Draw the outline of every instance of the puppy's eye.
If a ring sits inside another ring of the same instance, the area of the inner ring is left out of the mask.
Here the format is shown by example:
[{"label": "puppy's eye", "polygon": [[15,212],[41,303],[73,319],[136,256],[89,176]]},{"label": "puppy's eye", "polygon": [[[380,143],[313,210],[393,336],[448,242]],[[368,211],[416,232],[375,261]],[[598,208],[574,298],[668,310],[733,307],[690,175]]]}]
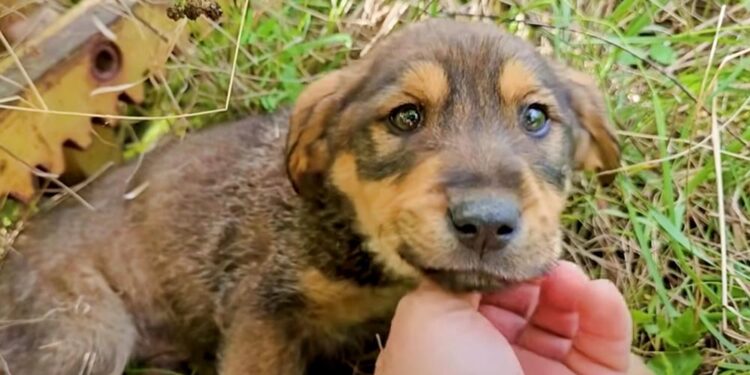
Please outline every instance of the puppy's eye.
[{"label": "puppy's eye", "polygon": [[534,137],[542,137],[546,135],[550,129],[549,120],[546,111],[546,107],[538,103],[534,103],[526,107],[523,112],[521,117],[522,125],[525,131]]},{"label": "puppy's eye", "polygon": [[396,108],[390,112],[388,119],[391,126],[398,131],[405,132],[411,132],[417,130],[422,124],[423,118],[421,108],[414,104],[405,104]]}]

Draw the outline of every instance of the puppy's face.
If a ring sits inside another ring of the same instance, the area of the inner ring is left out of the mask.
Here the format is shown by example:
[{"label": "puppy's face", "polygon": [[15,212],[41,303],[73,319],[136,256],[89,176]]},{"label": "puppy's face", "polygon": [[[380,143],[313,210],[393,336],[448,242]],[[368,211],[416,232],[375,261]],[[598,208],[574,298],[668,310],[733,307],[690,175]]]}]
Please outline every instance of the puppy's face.
[{"label": "puppy's face", "polygon": [[299,98],[292,116],[287,152],[287,166],[292,182],[299,193],[309,198],[332,193],[344,198],[354,209],[356,230],[366,238],[367,247],[391,272],[403,276],[426,276],[453,290],[486,290],[540,275],[560,256],[559,216],[564,207],[566,191],[572,169],[614,169],[619,163],[619,148],[607,121],[600,93],[585,76],[544,60],[530,45],[490,25],[441,20],[412,24],[384,41],[364,58],[311,84]]}]

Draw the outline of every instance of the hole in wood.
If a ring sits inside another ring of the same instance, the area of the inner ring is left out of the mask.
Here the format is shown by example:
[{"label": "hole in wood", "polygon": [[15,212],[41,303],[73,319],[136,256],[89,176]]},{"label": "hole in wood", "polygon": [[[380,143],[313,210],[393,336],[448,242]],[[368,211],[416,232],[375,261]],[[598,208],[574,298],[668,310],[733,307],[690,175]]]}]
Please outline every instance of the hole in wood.
[{"label": "hole in wood", "polygon": [[104,82],[112,79],[121,71],[121,53],[117,45],[110,41],[103,41],[96,44],[93,49],[91,67],[92,74],[97,81]]}]

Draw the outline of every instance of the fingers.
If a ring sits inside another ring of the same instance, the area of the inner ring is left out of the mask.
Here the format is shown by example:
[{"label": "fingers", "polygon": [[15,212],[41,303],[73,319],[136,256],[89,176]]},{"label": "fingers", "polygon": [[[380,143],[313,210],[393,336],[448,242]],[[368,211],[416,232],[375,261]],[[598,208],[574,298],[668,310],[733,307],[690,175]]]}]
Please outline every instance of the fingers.
[{"label": "fingers", "polygon": [[568,263],[561,263],[541,285],[538,306],[531,318],[532,325],[563,337],[572,338],[578,329],[577,311],[578,301],[581,294],[586,288],[588,281],[587,276],[575,265]]},{"label": "fingers", "polygon": [[[578,289],[587,279],[581,270],[573,263],[562,261],[559,265],[543,278],[518,285],[502,291],[483,296],[479,310],[510,342],[516,343],[524,333],[523,339],[529,344],[538,345],[536,341],[541,340],[555,347],[545,351],[555,352],[557,356],[562,356],[565,350],[571,346],[568,340],[559,341],[556,336],[571,337],[577,325],[577,321],[575,317],[575,298],[565,298],[571,295],[575,297]],[[528,321],[539,304],[541,289],[544,289],[544,307],[535,312],[532,324],[528,326]],[[549,327],[551,331],[554,344],[548,340],[549,335],[544,334]],[[563,321],[559,320],[561,310],[563,314]]]},{"label": "fingers", "polygon": [[483,304],[479,306],[479,313],[486,319],[511,343],[515,343],[527,325],[527,319],[508,310],[491,305]]},{"label": "fingers", "polygon": [[614,340],[620,340],[629,338],[632,325],[628,308],[625,300],[623,296],[612,282],[608,280],[596,280],[589,283],[589,287],[584,290],[579,308],[582,319],[581,326],[581,330],[589,334]]},{"label": "fingers", "polygon": [[481,304],[494,306],[508,311],[523,318],[528,318],[535,308],[538,300],[540,289],[539,283],[535,284],[529,283],[523,283],[496,293],[488,294],[482,297]]},{"label": "fingers", "polygon": [[540,282],[522,284],[507,290],[484,296],[481,301],[479,312],[512,343],[521,349],[554,361],[561,361],[572,370],[582,374],[615,374],[628,369],[631,334],[631,319],[624,298],[614,284],[606,280],[590,281],[580,268],[569,262],[562,262]]},{"label": "fingers", "polygon": [[[565,363],[568,368],[578,375],[618,375],[623,374],[624,369],[615,369],[605,365],[590,360],[587,355],[578,350],[574,349],[566,360]],[[626,360],[629,357],[625,356]]]},{"label": "fingers", "polygon": [[527,328],[522,331],[517,341],[518,345],[546,357],[558,360],[565,358],[571,349],[572,339],[578,331],[579,317],[577,309],[579,297],[587,285],[588,279],[584,273],[574,264],[566,262],[560,264],[543,282],[540,288],[539,305],[531,317]]},{"label": "fingers", "polygon": [[629,365],[632,322],[625,300],[614,284],[607,280],[597,280],[589,283],[588,287],[583,291],[578,309],[580,318],[580,331],[573,341],[574,350],[566,361],[571,368],[582,371],[596,364],[618,371],[626,371]]},{"label": "fingers", "polygon": [[558,375],[577,375],[560,362],[540,356],[536,353],[520,347],[514,347],[514,351],[518,359],[522,366],[525,375],[547,375],[551,374]]},{"label": "fingers", "polygon": [[485,318],[491,322],[496,329],[511,342],[516,342],[523,329],[526,327],[527,321],[536,306],[538,300],[540,288],[538,284],[524,283],[499,292],[490,294],[483,296],[479,307],[479,311]]}]

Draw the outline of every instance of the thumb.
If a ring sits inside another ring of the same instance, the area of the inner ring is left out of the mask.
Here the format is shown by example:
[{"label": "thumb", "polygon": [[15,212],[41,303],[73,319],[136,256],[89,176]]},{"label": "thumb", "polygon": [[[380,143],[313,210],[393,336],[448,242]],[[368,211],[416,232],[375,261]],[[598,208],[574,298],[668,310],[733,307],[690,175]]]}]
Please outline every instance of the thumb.
[{"label": "thumb", "polygon": [[449,301],[453,301],[458,305],[462,303],[472,307],[472,309],[477,310],[481,300],[481,294],[478,292],[465,292],[461,293],[451,292],[446,290],[430,279],[425,279],[420,284],[416,290],[416,292],[425,296],[425,298],[433,299],[442,303],[445,303]]},{"label": "thumb", "polygon": [[481,294],[477,292],[457,293],[447,291],[431,280],[425,278],[415,290],[405,296],[400,303],[407,309],[426,309],[433,313],[446,312],[469,309],[477,311],[481,300]]},{"label": "thumb", "polygon": [[510,344],[478,311],[481,295],[477,293],[450,293],[431,281],[425,280],[413,291],[402,298],[397,307],[392,321],[390,333],[383,351],[378,357],[375,373],[379,375],[406,374],[429,374],[433,375],[456,374],[481,374],[496,373],[499,369],[508,370],[504,373],[522,374],[521,368]]}]

